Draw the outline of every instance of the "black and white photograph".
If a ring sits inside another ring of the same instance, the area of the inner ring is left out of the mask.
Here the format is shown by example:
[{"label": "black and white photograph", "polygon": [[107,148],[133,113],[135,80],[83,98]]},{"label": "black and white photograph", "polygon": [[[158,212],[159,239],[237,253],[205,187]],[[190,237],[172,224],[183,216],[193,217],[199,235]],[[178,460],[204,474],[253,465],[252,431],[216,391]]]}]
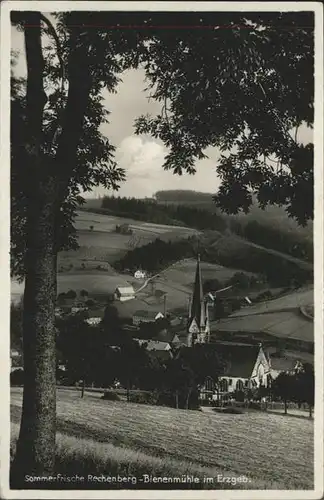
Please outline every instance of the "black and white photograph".
[{"label": "black and white photograph", "polygon": [[323,86],[323,5],[315,2],[141,2],[8,2],[1,5],[1,124],[2,190],[1,211],[2,333],[1,484],[3,498],[67,498],[76,491],[79,498],[113,498],[118,493],[127,498],[147,498],[159,489],[163,498],[175,498],[181,493],[197,498],[287,498],[321,499],[323,494]]}]

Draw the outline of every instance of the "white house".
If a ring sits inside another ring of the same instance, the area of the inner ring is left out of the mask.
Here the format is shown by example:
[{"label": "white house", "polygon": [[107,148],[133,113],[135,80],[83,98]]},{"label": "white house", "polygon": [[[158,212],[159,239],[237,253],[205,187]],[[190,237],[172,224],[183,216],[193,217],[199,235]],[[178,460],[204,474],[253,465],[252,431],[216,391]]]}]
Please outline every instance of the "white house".
[{"label": "white house", "polygon": [[102,318],[100,317],[89,317],[91,318],[86,319],[86,323],[87,323],[92,326],[97,325],[102,321]]},{"label": "white house", "polygon": [[116,288],[115,293],[115,298],[121,302],[133,299],[135,298],[135,292],[132,286],[130,285],[126,285],[128,286],[120,286]]},{"label": "white house", "polygon": [[134,273],[134,277],[137,279],[145,279],[146,277],[146,272],[142,270],[138,270]]},{"label": "white house", "polygon": [[157,320],[164,317],[164,315],[160,312],[155,312],[144,310],[137,310],[133,315],[133,325],[137,326],[141,323],[153,323]]}]

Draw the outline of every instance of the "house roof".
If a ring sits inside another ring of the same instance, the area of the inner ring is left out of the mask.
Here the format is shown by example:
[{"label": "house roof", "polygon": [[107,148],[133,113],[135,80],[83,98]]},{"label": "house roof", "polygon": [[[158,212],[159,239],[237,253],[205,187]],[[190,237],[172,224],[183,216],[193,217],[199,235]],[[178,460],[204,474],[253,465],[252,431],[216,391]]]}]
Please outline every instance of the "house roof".
[{"label": "house roof", "polygon": [[157,340],[149,340],[147,344],[147,350],[152,351],[152,350],[156,350],[167,351],[171,349],[170,343]]},{"label": "house roof", "polygon": [[133,287],[131,286],[119,286],[115,289],[121,294],[133,294],[135,293]]},{"label": "house roof", "polygon": [[134,312],[133,316],[136,317],[148,318],[155,319],[158,314],[162,314],[163,313],[147,310],[138,310]]},{"label": "house roof", "polygon": [[177,334],[167,329],[163,329],[156,335],[156,339],[163,342],[167,342],[169,343],[176,344],[180,343],[180,340]]},{"label": "house roof", "polygon": [[296,367],[297,361],[298,360],[290,358],[284,357],[271,357],[270,360],[270,365],[272,370],[279,371],[292,371]]},{"label": "house roof", "polygon": [[157,340],[150,339],[146,339],[134,338],[134,340],[138,342],[141,345],[146,344],[146,349],[149,351],[167,351],[171,350],[171,347],[169,343]]},{"label": "house roof", "polygon": [[221,357],[225,362],[225,367],[223,375],[230,377],[247,378],[251,377],[259,352],[260,348],[258,345],[239,344],[227,343],[229,344],[221,344],[217,345],[217,351]]}]

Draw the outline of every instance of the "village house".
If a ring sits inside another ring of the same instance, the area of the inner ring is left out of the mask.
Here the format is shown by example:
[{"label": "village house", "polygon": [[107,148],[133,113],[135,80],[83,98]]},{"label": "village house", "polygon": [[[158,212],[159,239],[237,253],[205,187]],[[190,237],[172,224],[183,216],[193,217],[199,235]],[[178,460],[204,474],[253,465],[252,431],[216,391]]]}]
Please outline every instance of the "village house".
[{"label": "village house", "polygon": [[122,302],[130,300],[135,298],[135,292],[132,286],[130,285],[126,285],[128,286],[118,286],[115,291],[115,299],[120,301]]},{"label": "village house", "polygon": [[98,325],[102,320],[102,317],[91,317],[85,320],[86,322],[87,323],[92,326]]},{"label": "village house", "polygon": [[132,319],[133,325],[137,326],[141,323],[153,323],[159,319],[164,317],[163,313],[144,310],[138,310],[133,314],[133,318]]},{"label": "village house", "polygon": [[134,273],[134,277],[137,279],[145,279],[146,277],[147,276],[145,271],[138,269],[140,270],[138,270]]},{"label": "village house", "polygon": [[171,345],[167,342],[160,341],[156,340],[147,340],[135,338],[134,340],[141,346],[144,346],[149,353],[151,355],[157,358],[161,361],[166,361],[173,358],[172,348]]}]

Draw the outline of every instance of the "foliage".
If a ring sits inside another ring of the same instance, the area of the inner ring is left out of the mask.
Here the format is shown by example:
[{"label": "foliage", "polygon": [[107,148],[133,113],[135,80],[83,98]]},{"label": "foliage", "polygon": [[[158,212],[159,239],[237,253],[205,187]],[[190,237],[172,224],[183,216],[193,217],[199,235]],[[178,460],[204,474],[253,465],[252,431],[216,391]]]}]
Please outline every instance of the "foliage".
[{"label": "foliage", "polygon": [[10,374],[10,385],[13,386],[22,386],[24,383],[24,370],[21,368],[17,368],[19,369],[13,370]]},{"label": "foliage", "polygon": [[310,364],[305,363],[300,371],[297,372],[296,377],[297,378],[296,383],[297,389],[295,399],[299,404],[303,403],[307,403],[309,407],[310,411],[310,417],[312,414],[312,407],[314,406],[315,390],[315,382],[314,367]]},{"label": "foliage", "polygon": [[205,29],[193,30],[159,30],[140,56],[145,69],[152,98],[164,104],[162,110],[157,116],[141,116],[136,123],[137,134],[151,134],[162,141],[170,149],[163,167],[178,174],[195,172],[197,160],[206,157],[206,149],[211,146],[218,148],[222,154],[215,168],[222,182],[215,197],[216,205],[228,213],[248,212],[255,193],[261,208],[271,203],[285,206],[287,213],[302,224],[313,217],[313,144],[303,146],[298,142],[297,131],[302,122],[312,127],[314,108],[314,14],[310,12],[234,13],[212,13],[186,14],[176,21],[189,25],[192,20]]},{"label": "foliage", "polygon": [[[312,279],[312,272],[301,268],[297,263],[287,260],[283,257],[269,253],[264,250],[247,246],[240,247],[238,252],[236,249],[218,248],[217,243],[214,239],[211,239],[207,236],[200,240],[199,246],[201,257],[203,261],[215,264],[219,264],[226,267],[240,269],[251,272],[264,274],[268,282],[271,286],[289,286],[292,284],[299,286],[307,281]],[[152,242],[128,251],[122,258],[115,262],[114,266],[118,270],[130,269],[132,272],[141,267],[146,269],[150,272],[156,272],[163,269],[170,264],[186,258],[196,258],[197,252],[197,239],[192,237],[172,242],[170,241],[166,242],[158,238]]]},{"label": "foliage", "polygon": [[223,284],[218,280],[214,278],[215,279],[210,279],[204,280],[203,285],[203,289],[204,293],[214,292],[222,288],[223,288]]},{"label": "foliage", "polygon": [[120,398],[116,392],[110,391],[105,391],[101,399],[105,400],[114,401],[119,401],[120,399]]},{"label": "foliage", "polygon": [[135,393],[131,393],[129,399],[129,401],[133,403],[144,404],[155,405],[157,400],[157,398],[155,394],[148,392],[137,392]]},{"label": "foliage", "polygon": [[187,225],[194,228],[203,229],[226,230],[227,224],[223,216],[217,213],[216,209],[213,211],[175,204],[169,205],[163,204],[159,204],[155,201],[149,200],[142,200],[134,198],[127,198],[111,196],[105,196],[102,200],[102,208],[120,216],[130,216],[135,219],[152,222],[160,224],[177,225]]},{"label": "foliage", "polygon": [[[96,35],[78,32],[70,27],[74,13],[58,15],[56,30],[59,46],[59,50],[47,29],[48,43],[43,49],[43,54],[46,60],[43,76],[43,80],[47,93],[46,97],[47,103],[42,117],[43,125],[41,144],[43,159],[43,173],[52,174],[53,163],[56,163],[55,176],[60,190],[56,212],[56,235],[57,249],[76,248],[77,244],[73,225],[76,209],[83,201],[81,193],[87,191],[100,184],[108,188],[117,188],[124,179],[124,172],[117,165],[113,159],[114,148],[109,141],[100,131],[101,124],[108,123],[109,112],[103,107],[103,98],[99,93],[104,87],[113,92],[119,80],[117,75],[121,68],[116,60],[117,54],[112,52],[103,58],[102,48],[106,43],[108,34]],[[27,210],[35,179],[33,168],[29,163],[28,137],[29,129],[26,117],[26,82],[19,80],[12,73],[11,124],[11,194],[12,230],[11,234],[12,272],[19,276],[24,276],[25,235],[27,218]],[[82,115],[79,124],[76,112],[71,115],[71,102],[79,97],[79,111]],[[24,13],[13,16],[13,22],[24,26]],[[73,132],[78,137],[69,136],[69,144],[65,142],[71,130],[70,125],[75,119],[75,128]],[[84,87],[73,93],[73,85],[83,83]],[[69,82],[69,92],[65,92],[66,76]],[[91,54],[87,54],[89,46],[93,47]],[[75,151],[69,159],[74,143]],[[82,80],[82,71],[86,76]],[[84,99],[81,103],[81,93]]]},{"label": "foliage", "polygon": [[230,279],[227,284],[232,285],[239,289],[245,290],[249,288],[250,286],[250,277],[244,273],[242,272],[236,272]]},{"label": "foliage", "polygon": [[72,299],[72,300],[77,298],[77,294],[75,290],[69,289],[71,290],[68,290],[65,294],[65,298],[68,299]]},{"label": "foliage", "polygon": [[241,221],[234,219],[230,221],[230,229],[235,233],[249,241],[253,242],[267,248],[271,248],[295,257],[311,261],[313,260],[313,245],[300,236],[272,227],[266,226],[255,220],[249,221],[245,224]]},{"label": "foliage", "polygon": [[287,403],[290,401],[294,401],[298,391],[298,387],[296,375],[295,373],[289,373],[281,372],[276,379],[272,382],[271,387],[271,393],[274,398],[279,398],[284,402],[285,406],[285,413],[287,413]]}]

